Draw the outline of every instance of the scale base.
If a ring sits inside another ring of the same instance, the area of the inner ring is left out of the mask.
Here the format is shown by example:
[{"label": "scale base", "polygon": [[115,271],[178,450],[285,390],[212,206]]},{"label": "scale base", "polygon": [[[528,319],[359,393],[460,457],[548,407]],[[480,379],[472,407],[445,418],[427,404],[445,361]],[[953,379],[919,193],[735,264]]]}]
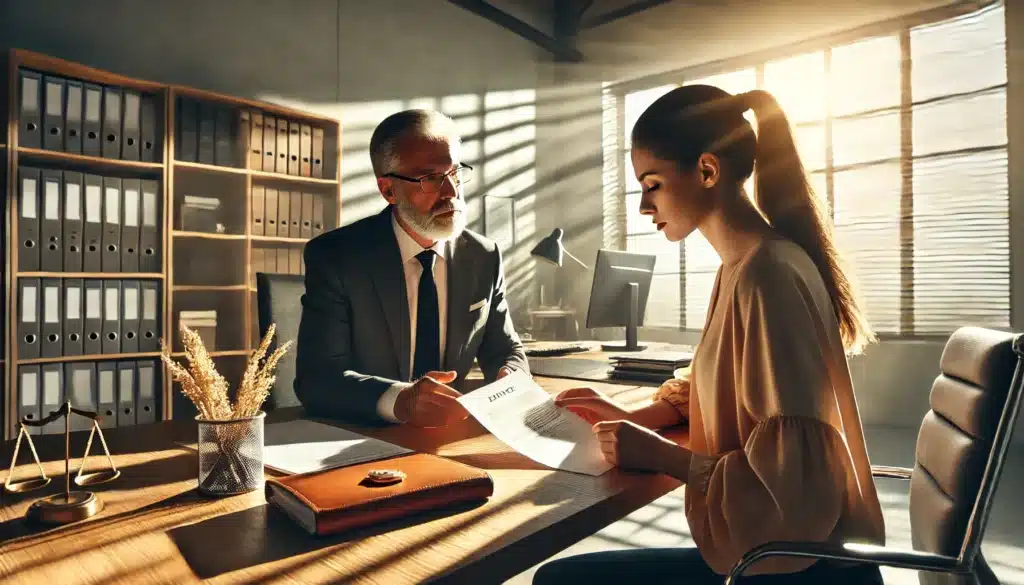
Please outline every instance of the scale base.
[{"label": "scale base", "polygon": [[68,499],[63,493],[47,497],[33,502],[26,515],[27,520],[44,524],[67,524],[84,520],[98,513],[103,507],[101,500],[92,492],[86,491],[71,491]]}]

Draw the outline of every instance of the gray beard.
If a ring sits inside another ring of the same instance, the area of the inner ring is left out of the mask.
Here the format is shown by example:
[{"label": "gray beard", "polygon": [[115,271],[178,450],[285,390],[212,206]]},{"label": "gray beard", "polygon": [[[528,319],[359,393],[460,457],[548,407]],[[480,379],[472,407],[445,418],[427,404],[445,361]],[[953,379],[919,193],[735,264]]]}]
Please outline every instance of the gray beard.
[{"label": "gray beard", "polygon": [[459,236],[466,227],[466,205],[461,199],[453,199],[452,203],[457,211],[451,218],[434,217],[430,214],[422,215],[402,197],[398,197],[395,207],[398,216],[418,234],[427,239],[437,241],[445,241],[454,239]]}]

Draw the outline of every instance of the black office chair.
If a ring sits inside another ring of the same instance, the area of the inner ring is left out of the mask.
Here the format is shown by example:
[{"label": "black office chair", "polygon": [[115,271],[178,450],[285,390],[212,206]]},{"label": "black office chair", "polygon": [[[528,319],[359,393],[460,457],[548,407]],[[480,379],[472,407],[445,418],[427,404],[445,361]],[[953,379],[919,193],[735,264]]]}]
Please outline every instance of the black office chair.
[{"label": "black office chair", "polygon": [[914,469],[874,466],[874,476],[910,480],[909,508],[913,550],[898,550],[870,545],[797,542],[772,542],[752,549],[733,567],[725,584],[735,583],[750,566],[763,558],[785,556],[871,564],[917,570],[922,585],[998,585],[998,580],[983,558],[980,547],[1018,414],[1024,383],[1024,336],[975,327],[964,327],[954,332],[946,344],[940,362],[940,372],[931,389],[929,412],[925,415],[918,436]]},{"label": "black office chair", "polygon": [[301,405],[295,394],[293,386],[296,364],[295,352],[301,313],[301,298],[305,290],[303,275],[257,273],[257,302],[259,329],[261,338],[265,335],[271,323],[276,324],[276,333],[270,351],[274,350],[281,341],[293,340],[293,345],[277,364],[275,384],[267,401],[267,410]]}]

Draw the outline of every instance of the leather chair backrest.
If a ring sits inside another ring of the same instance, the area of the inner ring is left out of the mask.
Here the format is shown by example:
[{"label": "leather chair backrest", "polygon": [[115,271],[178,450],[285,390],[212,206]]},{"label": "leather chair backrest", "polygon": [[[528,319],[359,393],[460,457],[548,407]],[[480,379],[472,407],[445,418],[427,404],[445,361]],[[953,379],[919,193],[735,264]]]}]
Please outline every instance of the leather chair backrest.
[{"label": "leather chair backrest", "polygon": [[257,273],[257,301],[259,328],[261,340],[271,324],[276,324],[276,333],[268,354],[280,344],[289,340],[293,341],[292,346],[277,364],[275,384],[267,401],[267,410],[301,405],[294,392],[293,383],[295,377],[296,345],[301,314],[301,297],[305,292],[304,276],[298,275]]},{"label": "leather chair backrest", "polygon": [[[940,373],[933,383],[930,395],[930,409],[923,419],[916,446],[915,466],[910,485],[909,506],[913,545],[916,550],[956,557],[960,555],[993,445],[997,427],[1004,410],[1018,360],[1013,348],[1015,334],[976,327],[965,327],[955,331],[946,344],[940,360]],[[921,572],[921,583],[972,583],[970,578]]]}]

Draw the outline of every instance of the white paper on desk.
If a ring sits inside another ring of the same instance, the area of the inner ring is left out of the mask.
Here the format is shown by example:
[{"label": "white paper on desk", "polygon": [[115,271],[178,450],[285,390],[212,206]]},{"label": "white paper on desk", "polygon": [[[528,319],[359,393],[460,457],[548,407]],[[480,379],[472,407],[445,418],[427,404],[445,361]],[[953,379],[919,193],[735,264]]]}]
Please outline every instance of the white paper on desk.
[{"label": "white paper on desk", "polygon": [[302,473],[323,470],[383,459],[412,452],[409,449],[333,426],[308,420],[296,420],[265,425],[264,431],[264,465],[285,473]]},{"label": "white paper on desk", "polygon": [[551,396],[545,391],[527,374],[521,371],[517,371],[501,379],[460,397],[459,402],[494,436],[519,453],[549,467],[591,475],[601,475],[612,467],[604,458],[598,441],[591,425],[567,410],[555,405]]}]

